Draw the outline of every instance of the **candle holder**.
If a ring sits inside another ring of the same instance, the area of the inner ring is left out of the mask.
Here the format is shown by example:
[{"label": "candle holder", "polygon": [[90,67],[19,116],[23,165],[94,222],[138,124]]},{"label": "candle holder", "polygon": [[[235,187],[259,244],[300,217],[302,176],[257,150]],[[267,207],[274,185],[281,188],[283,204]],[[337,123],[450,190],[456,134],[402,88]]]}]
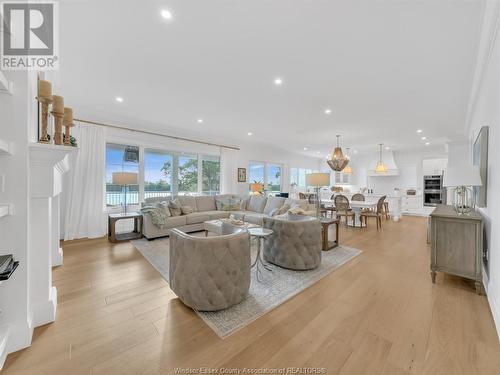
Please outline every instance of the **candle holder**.
[{"label": "candle holder", "polygon": [[71,146],[71,141],[70,128],[74,126],[73,119],[73,112],[72,108],[66,107],[64,109],[64,119],[63,123],[65,128],[64,143],[64,145],[69,146]]},{"label": "candle holder", "polygon": [[51,114],[53,115],[55,124],[54,139],[54,144],[58,145],[62,145],[63,143],[63,136],[62,129],[63,123],[64,113],[63,113],[52,111]]},{"label": "candle holder", "polygon": [[39,140],[40,143],[49,143],[50,141],[48,137],[48,124],[49,106],[52,102],[53,101],[52,97],[42,97],[38,96],[36,98],[41,105],[42,110],[41,117],[41,134]]}]

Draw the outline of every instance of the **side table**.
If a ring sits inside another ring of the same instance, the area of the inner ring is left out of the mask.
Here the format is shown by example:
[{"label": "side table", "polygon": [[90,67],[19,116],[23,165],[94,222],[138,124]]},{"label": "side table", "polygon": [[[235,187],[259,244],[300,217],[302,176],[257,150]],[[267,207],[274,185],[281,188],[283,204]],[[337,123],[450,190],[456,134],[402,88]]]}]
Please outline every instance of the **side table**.
[{"label": "side table", "polygon": [[[142,238],[142,232],[143,218],[141,213],[137,212],[110,214],[108,216],[108,237],[109,241],[115,243],[121,241],[125,241],[133,239],[138,239]],[[134,219],[134,229],[132,232],[116,234],[116,224],[119,220],[123,220],[126,219]]]},{"label": "side table", "polygon": [[[339,246],[339,219],[325,218],[319,220],[322,227],[322,250],[327,251]],[[328,231],[330,225],[334,224],[336,228],[335,227],[335,232],[336,232],[334,241],[329,241]]]},{"label": "side table", "polygon": [[257,281],[260,281],[259,276],[261,276],[261,271],[259,267],[261,265],[265,269],[272,272],[272,269],[264,263],[262,256],[262,249],[263,245],[262,241],[263,241],[265,237],[272,235],[274,231],[270,229],[259,227],[252,228],[247,228],[250,235],[257,238],[259,242],[258,245],[258,250],[256,258],[254,262],[251,266],[256,268],[256,273]]}]

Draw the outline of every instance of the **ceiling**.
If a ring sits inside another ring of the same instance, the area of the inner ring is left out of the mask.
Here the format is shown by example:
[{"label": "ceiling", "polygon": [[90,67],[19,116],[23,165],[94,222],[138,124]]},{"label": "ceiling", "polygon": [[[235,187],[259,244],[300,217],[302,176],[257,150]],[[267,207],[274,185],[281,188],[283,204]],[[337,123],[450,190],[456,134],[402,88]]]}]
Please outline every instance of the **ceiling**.
[{"label": "ceiling", "polygon": [[[79,118],[108,120],[154,130],[175,130],[209,139],[231,139],[235,142],[271,143],[294,152],[322,156],[332,148],[336,134],[342,134],[342,145],[358,150],[374,150],[382,142],[398,150],[424,148],[423,134],[432,146],[464,137],[466,112],[476,59],[484,2],[479,0],[434,1],[380,0],[309,1],[272,0],[229,0],[101,1],[61,1],[60,61],[59,88]],[[169,22],[160,16],[161,9],[168,9],[173,16]],[[276,86],[273,81],[277,76],[283,79],[282,86]],[[117,96],[124,98],[122,104],[115,101]],[[328,116],[324,112],[328,107],[332,112]]]}]

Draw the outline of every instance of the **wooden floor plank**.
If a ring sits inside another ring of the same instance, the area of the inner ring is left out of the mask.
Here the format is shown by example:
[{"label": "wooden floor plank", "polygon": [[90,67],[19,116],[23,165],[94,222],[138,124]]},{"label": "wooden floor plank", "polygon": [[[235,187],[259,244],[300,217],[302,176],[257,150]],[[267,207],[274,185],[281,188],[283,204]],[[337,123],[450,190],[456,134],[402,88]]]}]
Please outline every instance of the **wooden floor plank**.
[{"label": "wooden floor plank", "polygon": [[341,227],[341,243],[364,251],[361,255],[285,303],[224,340],[219,338],[198,316],[179,301],[159,274],[130,243],[110,244],[106,239],[80,240],[63,243],[65,257],[63,266],[54,269],[54,284],[59,290],[57,322],[36,329],[31,347],[8,356],[2,374],[123,375],[173,373],[175,367],[314,367],[327,369],[327,374],[498,374],[500,366],[500,346],[486,298],[475,294],[473,285],[457,277],[438,274],[437,283],[432,285],[429,274],[429,248],[426,242],[426,218],[404,217],[400,222],[384,221],[382,229],[377,231],[374,224],[365,229]]}]

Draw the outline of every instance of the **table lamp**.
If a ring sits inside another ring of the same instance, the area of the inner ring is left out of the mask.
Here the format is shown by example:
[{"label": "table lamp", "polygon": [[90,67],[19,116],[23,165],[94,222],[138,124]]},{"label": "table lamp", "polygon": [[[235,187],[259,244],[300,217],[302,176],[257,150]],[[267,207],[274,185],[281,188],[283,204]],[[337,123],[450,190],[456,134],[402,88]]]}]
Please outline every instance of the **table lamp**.
[{"label": "table lamp", "polygon": [[112,182],[114,185],[118,185],[122,186],[122,189],[124,193],[124,213],[127,214],[127,194],[130,185],[138,185],[138,174],[131,172],[114,172],[112,175]]},{"label": "table lamp", "polygon": [[320,208],[321,204],[320,189],[322,187],[330,185],[330,175],[327,173],[311,173],[306,175],[306,186],[310,186],[315,188],[317,198],[316,201],[316,215],[319,220],[320,217]]},{"label": "table lamp", "polygon": [[474,210],[475,204],[471,187],[476,186],[482,186],[482,182],[480,174],[479,167],[470,165],[461,165],[463,166],[452,167],[448,167],[444,173],[444,177],[443,186],[448,187],[454,187],[453,201],[452,203],[455,211],[460,214],[467,214]]},{"label": "table lamp", "polygon": [[250,185],[250,191],[255,195],[261,195],[264,189],[264,185],[262,183],[258,183],[256,182],[251,184]]}]

